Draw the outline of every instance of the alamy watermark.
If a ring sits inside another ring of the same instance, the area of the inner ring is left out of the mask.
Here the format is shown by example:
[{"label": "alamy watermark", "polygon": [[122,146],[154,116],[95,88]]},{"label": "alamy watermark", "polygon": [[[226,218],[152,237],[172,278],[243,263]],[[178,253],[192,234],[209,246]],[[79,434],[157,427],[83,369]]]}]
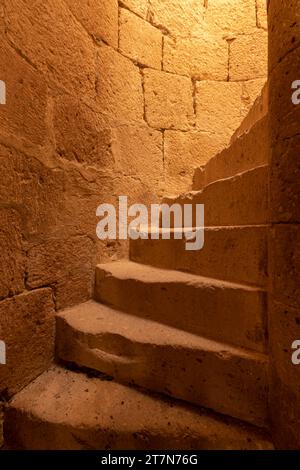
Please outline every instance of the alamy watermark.
[{"label": "alamy watermark", "polygon": [[104,240],[125,240],[129,238],[134,240],[141,239],[161,239],[181,239],[186,238],[185,250],[192,251],[203,249],[204,244],[204,204],[182,204],[177,203],[170,206],[167,204],[150,204],[150,212],[146,205],[138,203],[132,205],[128,207],[128,196],[119,196],[119,202],[117,210],[113,204],[102,204],[97,208],[96,215],[102,219],[97,225],[96,232],[99,239]]}]

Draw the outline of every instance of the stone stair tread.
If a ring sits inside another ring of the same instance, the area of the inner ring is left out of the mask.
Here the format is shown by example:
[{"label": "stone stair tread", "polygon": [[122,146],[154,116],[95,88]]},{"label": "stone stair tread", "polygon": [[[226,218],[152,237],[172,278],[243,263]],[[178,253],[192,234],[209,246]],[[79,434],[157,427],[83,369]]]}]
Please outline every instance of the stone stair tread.
[{"label": "stone stair tread", "polygon": [[6,411],[4,429],[7,447],[29,450],[69,450],[162,449],[272,449],[273,446],[265,432],[236,420],[228,418],[172,400],[166,400],[159,396],[150,394],[138,389],[98,378],[93,378],[85,374],[66,370],[56,366],[43,374],[14,397]]},{"label": "stone stair tread", "polygon": [[242,289],[251,292],[264,292],[264,290],[258,287],[211,278],[179,271],[158,268],[133,262],[133,261],[122,260],[103,264],[98,264],[97,268],[112,276],[117,277],[122,280],[135,280],[149,283],[147,284],[163,282],[164,283],[183,283],[197,287],[205,287],[229,289]]},{"label": "stone stair tread", "polygon": [[170,326],[115,310],[107,306],[91,300],[65,310],[57,314],[57,317],[68,323],[70,327],[83,333],[98,336],[105,334],[110,334],[125,337],[134,342],[162,345],[168,344],[174,347],[178,346],[193,349],[209,351],[229,357],[231,355],[237,356],[252,360],[265,362],[268,357],[264,354],[222,343],[187,332],[178,329]]}]

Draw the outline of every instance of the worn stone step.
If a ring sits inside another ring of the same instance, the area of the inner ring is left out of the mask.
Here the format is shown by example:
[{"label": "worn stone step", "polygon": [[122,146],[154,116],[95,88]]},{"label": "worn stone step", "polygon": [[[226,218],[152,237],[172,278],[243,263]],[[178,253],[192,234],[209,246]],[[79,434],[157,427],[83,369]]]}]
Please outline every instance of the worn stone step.
[{"label": "worn stone step", "polygon": [[234,175],[257,167],[268,163],[268,118],[266,116],[254,124],[252,128],[232,141],[230,145],[208,161],[205,166],[196,169],[194,174],[193,185],[193,190],[199,191],[204,187],[212,182],[222,179],[234,176]]},{"label": "worn stone step", "polygon": [[[206,186],[200,191],[194,191],[175,197],[165,197],[162,202],[170,206],[175,203],[180,205],[189,204],[193,204],[193,223],[189,225],[196,226],[195,212],[196,204],[204,204],[205,208],[205,226],[229,226],[252,225],[265,225],[268,220],[268,193],[267,189],[268,179],[268,166],[264,165],[254,169],[241,173],[229,178],[221,179]],[[171,216],[171,227],[177,227],[183,225],[177,223]]]},{"label": "worn stone step", "polygon": [[95,302],[88,302],[59,313],[57,317],[57,350],[60,359],[103,372],[127,383],[132,383],[201,406],[262,426],[266,424],[267,394],[267,359],[265,355],[223,344],[152,321],[117,311]]},{"label": "worn stone step", "polygon": [[[204,245],[201,250],[193,251],[187,251],[186,246],[187,241],[184,236],[180,239],[173,238],[177,229],[171,229],[170,239],[162,239],[162,229],[152,228],[139,229],[139,235],[147,238],[141,238],[134,240],[130,240],[130,257],[132,261],[153,266],[160,268],[185,271],[190,273],[223,280],[265,287],[267,283],[267,248],[268,226],[241,226],[239,227],[206,227],[204,233]],[[159,237],[154,240],[154,236]]]},{"label": "worn stone step", "polygon": [[127,261],[120,261],[96,266],[95,299],[113,308],[141,317],[146,318],[219,341],[263,352],[266,346],[266,330],[265,326],[266,294],[262,289],[249,286],[220,281],[177,271],[164,270]]},{"label": "worn stone step", "polygon": [[272,444],[266,434],[254,427],[171,400],[165,400],[157,396],[150,395],[145,392],[113,382],[89,377],[82,373],[71,372],[58,367],[53,367],[15,396],[5,413],[4,429],[6,444],[9,449],[28,450],[143,450],[200,449],[273,449]]}]

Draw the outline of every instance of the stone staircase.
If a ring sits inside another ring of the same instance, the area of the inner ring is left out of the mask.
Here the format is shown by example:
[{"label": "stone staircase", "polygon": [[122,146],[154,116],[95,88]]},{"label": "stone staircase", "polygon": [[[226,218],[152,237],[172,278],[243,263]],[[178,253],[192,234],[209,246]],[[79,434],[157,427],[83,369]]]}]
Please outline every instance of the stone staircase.
[{"label": "stone staircase", "polygon": [[164,200],[167,204],[205,203],[205,244],[202,251],[185,251],[184,240],[142,239],[131,241],[129,261],[120,261],[96,266],[95,299],[57,314],[56,343],[58,363],[13,398],[6,411],[4,425],[7,448],[31,449],[272,449],[272,444],[268,436],[268,396],[267,315],[266,305],[268,216],[267,193],[267,136],[266,115],[260,116],[233,139],[230,146],[195,172],[193,192]]}]

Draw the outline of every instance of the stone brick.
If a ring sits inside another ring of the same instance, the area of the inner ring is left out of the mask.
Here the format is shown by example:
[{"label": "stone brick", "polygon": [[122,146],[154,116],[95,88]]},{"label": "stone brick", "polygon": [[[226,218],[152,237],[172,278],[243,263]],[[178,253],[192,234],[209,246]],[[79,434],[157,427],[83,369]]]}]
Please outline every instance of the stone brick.
[{"label": "stone brick", "polygon": [[156,28],[134,14],[125,9],[120,9],[120,51],[138,63],[152,67],[161,70],[162,54],[162,33]]},{"label": "stone brick", "polygon": [[225,82],[203,81],[201,82],[197,82],[196,103],[196,120],[197,126],[203,131],[215,133],[220,133],[229,137],[237,128],[241,122],[241,106],[242,84],[237,82]]},{"label": "stone brick", "polygon": [[97,113],[93,111],[79,100],[68,95],[63,95],[55,99],[53,123],[55,135],[56,151],[60,156],[69,160],[96,167],[103,168],[113,165],[113,157],[111,152],[112,138],[111,130],[104,127],[103,118]]},{"label": "stone brick", "polygon": [[117,119],[121,120],[125,122],[132,121],[142,121],[144,110],[142,83],[142,78],[138,67],[134,65],[131,61],[109,47],[103,45],[99,51],[97,71],[97,89],[98,95],[97,99],[102,111]]},{"label": "stone brick", "polygon": [[260,28],[267,30],[268,28],[267,6],[267,1],[265,0],[256,0],[257,18],[257,26]]},{"label": "stone brick", "polygon": [[283,304],[299,309],[300,303],[300,229],[298,225],[276,224],[272,230],[270,236],[270,244],[271,248],[270,257],[270,275],[273,282],[272,289],[272,295],[275,300]]},{"label": "stone brick", "polygon": [[161,177],[163,172],[163,160],[162,137],[162,133],[158,131],[150,129],[147,127],[138,127],[118,126],[113,132],[115,138],[112,149],[116,164],[115,168],[123,174],[128,175],[136,176],[142,181],[150,187],[156,185],[158,181]]},{"label": "stone brick", "polygon": [[42,144],[46,137],[46,128],[45,119],[46,115],[47,95],[46,87],[43,76],[38,72],[10,47],[1,41],[0,49],[1,59],[1,78],[6,84],[6,104],[0,107],[0,120],[1,132],[14,135],[25,138],[35,144]]},{"label": "stone brick", "polygon": [[[298,426],[300,418],[299,396],[300,382],[300,377],[298,371],[299,366],[293,364],[291,359],[293,351],[291,347],[292,343],[300,338],[300,325],[299,309],[293,308],[272,300],[269,304],[269,333],[272,340],[270,347],[271,370],[270,373],[270,396],[269,400],[272,412],[271,419],[271,425],[273,437],[278,448],[283,449],[298,449],[300,445]],[[280,404],[280,412],[278,412],[278,404]]]},{"label": "stone brick", "polygon": [[118,48],[118,0],[65,0],[74,15],[82,24],[87,31],[96,39],[102,39],[112,46]]},{"label": "stone brick", "polygon": [[223,39],[206,35],[202,38],[184,39],[180,39],[176,40],[166,37],[164,43],[164,70],[178,74],[191,76],[200,80],[204,79],[221,80],[227,80],[228,72],[228,49],[227,42]]},{"label": "stone brick", "polygon": [[238,36],[235,40],[231,42],[230,49],[229,72],[230,80],[247,80],[267,76],[268,39],[267,31],[260,31],[250,35],[244,35]]},{"label": "stone brick", "polygon": [[8,296],[14,295],[20,292],[24,289],[25,268],[25,262],[22,243],[22,223],[21,218],[17,211],[11,207],[3,207],[0,202],[0,239],[1,253],[0,276],[0,298],[4,298]]},{"label": "stone brick", "polygon": [[58,169],[51,169],[33,157],[21,153],[0,145],[0,156],[1,174],[2,178],[0,181],[0,200],[2,205],[11,207],[16,209],[22,218],[24,239],[29,240],[38,239],[54,231],[58,220],[58,214],[63,213],[64,202],[63,198],[64,186],[62,171]]},{"label": "stone brick", "polygon": [[[271,45],[269,52],[269,68],[271,70],[282,61],[286,54],[298,48],[300,44],[300,13],[298,0],[274,0],[270,2],[269,9],[269,30]],[[298,78],[297,75],[294,80]]]},{"label": "stone brick", "polygon": [[122,0],[122,2],[120,2],[130,10],[143,18],[147,18],[148,6],[148,0]]},{"label": "stone brick", "polygon": [[154,25],[159,26],[167,32],[173,33],[171,35],[187,37],[195,35],[198,31],[203,32],[203,15],[204,11],[203,0],[185,0],[184,2],[181,0],[169,0],[167,6],[165,0],[151,0],[150,5],[150,17]]},{"label": "stone brick", "polygon": [[225,146],[224,138],[219,134],[213,134],[201,132],[192,132],[166,131],[164,139],[164,149],[166,176],[166,182],[168,191],[172,191],[173,188],[175,192],[187,190],[191,183],[194,170],[196,166],[203,165],[219,151]]},{"label": "stone brick", "polygon": [[242,102],[241,111],[242,115],[246,117],[252,108],[255,101],[259,96],[262,92],[264,86],[266,82],[266,78],[259,78],[257,79],[251,80],[243,82],[242,91]]},{"label": "stone brick", "polygon": [[55,292],[56,308],[59,309],[82,302],[91,298],[95,262],[94,257],[93,241],[89,238],[84,236],[65,239],[51,239],[33,247],[28,253],[28,274],[27,285],[31,288],[36,288],[45,285],[49,285],[53,286]]},{"label": "stone brick", "polygon": [[167,73],[146,69],[144,72],[145,98],[146,118],[150,126],[161,128],[189,129],[192,124],[194,119],[193,102],[193,94],[192,81],[185,77],[182,77]]},{"label": "stone brick", "polygon": [[224,33],[238,33],[243,34],[251,32],[256,28],[256,9],[255,0],[209,0],[208,5],[205,11],[204,18],[205,27],[210,31],[215,30]]},{"label": "stone brick", "polygon": [[94,51],[92,45],[92,40],[78,23],[69,10],[66,4],[59,0],[39,0],[30,3],[26,0],[5,0],[5,9],[7,34],[10,40],[18,50],[22,51],[22,54],[40,70],[44,72],[49,81],[53,80],[78,94],[94,98],[95,80],[95,70]]},{"label": "stone brick", "polygon": [[6,353],[7,365],[1,366],[0,383],[0,393],[6,398],[12,395],[25,386],[47,368],[50,364],[53,358],[54,342],[54,306],[52,296],[52,291],[49,287],[25,293],[0,302],[0,337],[6,344]]}]

